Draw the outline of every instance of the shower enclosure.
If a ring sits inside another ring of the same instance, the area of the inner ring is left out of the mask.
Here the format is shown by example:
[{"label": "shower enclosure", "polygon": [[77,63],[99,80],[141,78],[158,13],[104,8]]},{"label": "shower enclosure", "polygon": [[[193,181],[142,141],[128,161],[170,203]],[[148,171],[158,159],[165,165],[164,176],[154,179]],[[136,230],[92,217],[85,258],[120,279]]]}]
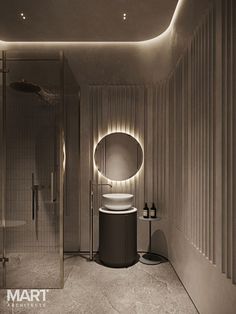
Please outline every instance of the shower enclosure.
[{"label": "shower enclosure", "polygon": [[58,288],[63,287],[63,217],[65,198],[65,178],[66,148],[65,137],[66,128],[65,91],[66,63],[62,52],[50,53],[32,53],[7,51],[2,53],[0,66],[1,72],[1,91],[0,114],[1,127],[0,140],[0,173],[1,177],[0,206],[0,288]]}]

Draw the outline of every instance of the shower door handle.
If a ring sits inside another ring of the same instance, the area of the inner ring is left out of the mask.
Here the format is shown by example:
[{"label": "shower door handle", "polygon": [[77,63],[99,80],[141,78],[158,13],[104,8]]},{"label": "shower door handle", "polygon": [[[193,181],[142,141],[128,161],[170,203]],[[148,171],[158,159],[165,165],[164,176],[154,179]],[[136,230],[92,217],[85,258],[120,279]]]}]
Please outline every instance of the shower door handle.
[{"label": "shower door handle", "polygon": [[34,173],[32,173],[32,220],[36,219],[35,218],[35,195],[34,180]]},{"label": "shower door handle", "polygon": [[35,192],[33,188],[32,190],[32,220],[36,219],[35,218]]},{"label": "shower door handle", "polygon": [[51,193],[50,198],[52,203],[55,201],[54,196],[54,172],[51,172]]},{"label": "shower door handle", "polygon": [[32,173],[32,220],[36,221],[35,222],[35,228],[36,238],[38,241],[38,220],[39,202],[39,195],[38,195],[40,187],[41,188],[43,188],[44,187],[36,184],[35,183],[34,173]]},{"label": "shower door handle", "polygon": [[38,217],[39,205],[39,201],[38,196],[39,198],[38,191],[39,193],[39,188],[36,184],[35,189],[35,207],[34,205],[35,213],[35,231],[37,241],[38,239]]}]

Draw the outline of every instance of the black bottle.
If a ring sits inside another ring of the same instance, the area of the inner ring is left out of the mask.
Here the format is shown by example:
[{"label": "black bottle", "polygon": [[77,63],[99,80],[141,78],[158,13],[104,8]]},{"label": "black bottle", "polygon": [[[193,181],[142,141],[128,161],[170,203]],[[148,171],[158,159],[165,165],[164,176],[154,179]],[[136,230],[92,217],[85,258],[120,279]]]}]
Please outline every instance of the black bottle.
[{"label": "black bottle", "polygon": [[156,214],[157,210],[154,203],[152,203],[152,206],[150,210],[150,217],[152,218],[156,218]]},{"label": "black bottle", "polygon": [[147,205],[147,203],[145,203],[145,207],[143,209],[143,217],[145,218],[149,218],[149,209]]}]

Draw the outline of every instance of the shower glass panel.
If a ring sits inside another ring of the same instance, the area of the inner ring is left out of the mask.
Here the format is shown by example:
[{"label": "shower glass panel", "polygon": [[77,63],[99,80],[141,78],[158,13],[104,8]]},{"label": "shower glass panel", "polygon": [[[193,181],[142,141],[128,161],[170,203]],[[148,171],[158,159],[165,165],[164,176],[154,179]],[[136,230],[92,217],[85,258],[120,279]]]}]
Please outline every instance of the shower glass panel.
[{"label": "shower glass panel", "polygon": [[[0,288],[4,287],[3,286],[4,281],[3,272],[3,260],[2,260],[4,255],[3,248],[3,230],[4,232],[3,225],[3,219],[4,214],[2,210],[3,200],[2,196],[3,190],[3,186],[1,183],[0,194],[0,256],[1,260],[0,265]],[[0,181],[2,184],[3,177],[3,173],[2,169],[3,163],[3,101],[2,103],[3,96],[3,92],[2,75],[0,75],[0,125]],[[3,70],[3,63],[1,59],[0,61],[0,65],[1,73]]]},{"label": "shower glass panel", "polygon": [[[5,200],[5,209],[5,228],[1,228],[1,236],[5,231],[5,238],[1,241],[7,258],[3,268],[2,281],[5,288],[59,288],[63,286],[63,200],[64,148],[63,113],[64,109],[63,82],[63,57],[61,53],[26,53],[6,52],[6,63],[8,71],[6,75],[6,118],[5,133],[1,136],[6,139],[6,170],[5,191],[1,198]],[[4,156],[4,151],[0,154]]]}]

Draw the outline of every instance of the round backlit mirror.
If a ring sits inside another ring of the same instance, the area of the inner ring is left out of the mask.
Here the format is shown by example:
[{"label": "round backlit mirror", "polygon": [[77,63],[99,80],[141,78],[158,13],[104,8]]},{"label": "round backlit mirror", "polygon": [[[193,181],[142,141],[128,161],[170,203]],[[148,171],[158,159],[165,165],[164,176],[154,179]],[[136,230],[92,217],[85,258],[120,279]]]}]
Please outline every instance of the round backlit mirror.
[{"label": "round backlit mirror", "polygon": [[135,138],[130,135],[125,133],[118,132],[116,133],[112,133],[102,138],[102,140],[97,144],[94,157],[96,166],[98,170],[102,175],[111,180],[116,181],[121,181],[126,180],[134,176],[139,170],[142,164],[143,160],[143,152],[140,144]]}]

